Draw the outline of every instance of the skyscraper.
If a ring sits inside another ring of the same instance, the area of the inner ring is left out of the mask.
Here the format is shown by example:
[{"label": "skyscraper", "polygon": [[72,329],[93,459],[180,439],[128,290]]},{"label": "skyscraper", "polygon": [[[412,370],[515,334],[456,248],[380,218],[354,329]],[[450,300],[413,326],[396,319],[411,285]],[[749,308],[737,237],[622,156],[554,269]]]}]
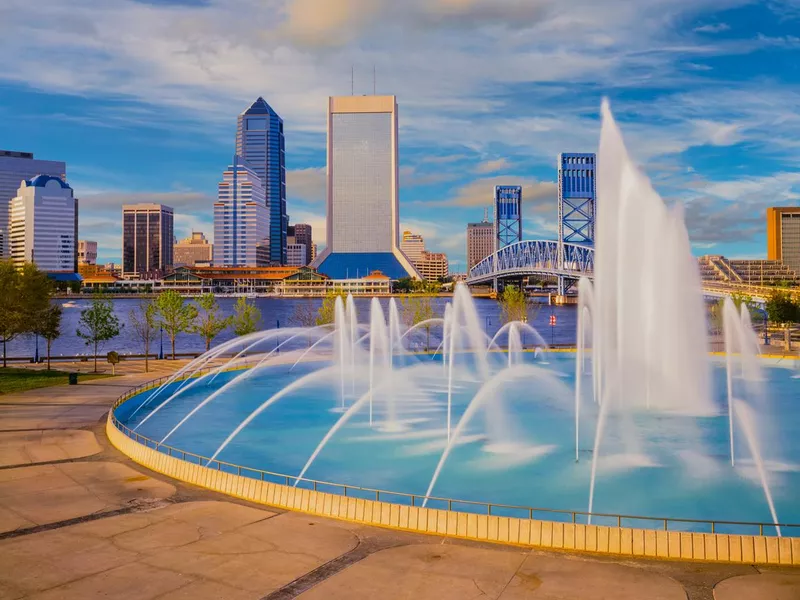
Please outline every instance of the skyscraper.
[{"label": "skyscraper", "polygon": [[77,201],[74,197],[72,188],[60,178],[46,175],[38,175],[30,179],[22,181],[17,193],[10,203],[10,232],[9,239],[10,255],[16,267],[21,267],[28,262],[33,262],[42,270],[48,273],[77,273]]},{"label": "skyscraper", "polygon": [[66,167],[64,162],[34,159],[34,153],[0,150],[0,256],[8,256],[10,251],[10,243],[8,234],[10,217],[9,208],[10,201],[17,196],[21,181],[31,179],[37,175],[47,175],[59,178],[66,182]]},{"label": "skyscraper", "polygon": [[313,266],[334,279],[340,279],[364,276],[378,269],[394,280],[408,276],[419,278],[419,274],[399,247],[398,180],[398,123],[396,98],[392,96],[347,96],[329,98],[328,115],[327,248],[313,261]]},{"label": "skyscraper", "polygon": [[142,204],[123,205],[123,222],[122,273],[124,278],[156,277],[171,269],[173,264],[173,208],[161,204],[141,203]]},{"label": "skyscraper", "polygon": [[521,218],[522,186],[497,185],[494,192],[494,205],[495,249],[500,249],[522,240],[522,222]]},{"label": "skyscraper", "polygon": [[285,148],[283,122],[281,118],[266,102],[263,98],[259,97],[249,108],[239,115],[236,140],[236,154],[243,159],[260,179],[264,194],[265,205],[268,210],[268,218],[269,256],[272,263],[281,265],[286,264],[286,252],[288,219],[286,205]]},{"label": "skyscraper", "polygon": [[468,223],[467,228],[467,271],[471,270],[475,265],[488,256],[494,253],[495,249],[495,232],[493,223],[485,219],[484,221],[476,223]]},{"label": "skyscraper", "polygon": [[772,260],[778,260],[796,272],[800,274],[800,207],[769,207],[767,211],[767,259]]},{"label": "skyscraper", "polygon": [[268,236],[269,217],[264,201],[264,191],[261,185],[261,180],[249,164],[241,161],[240,157],[234,156],[232,165],[223,173],[223,180],[218,187],[218,200],[214,205],[214,241],[213,258],[214,266],[267,266],[271,259],[270,248],[264,246]]}]

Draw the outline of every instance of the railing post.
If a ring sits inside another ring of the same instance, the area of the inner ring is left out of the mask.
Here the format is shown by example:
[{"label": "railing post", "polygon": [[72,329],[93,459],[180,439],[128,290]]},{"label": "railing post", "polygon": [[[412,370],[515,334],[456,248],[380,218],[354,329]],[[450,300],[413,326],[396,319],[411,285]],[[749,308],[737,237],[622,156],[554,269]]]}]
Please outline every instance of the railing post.
[{"label": "railing post", "polygon": [[576,523],[576,514],[573,510],[572,515],[572,523]]},{"label": "railing post", "polygon": [[533,508],[529,508],[529,520],[533,520]]},{"label": "railing post", "polygon": [[314,480],[313,485],[313,490],[316,491],[317,491],[317,482],[318,481]]},{"label": "railing post", "polygon": [[487,514],[491,516],[491,511],[492,505],[488,503],[487,504]]},{"label": "railing post", "polygon": [[285,476],[285,485],[288,486],[289,486],[289,476]]},{"label": "railing post", "polygon": [[759,535],[762,536],[763,536],[763,524],[759,524]]},{"label": "railing post", "polygon": [[411,506],[414,507],[415,505],[415,495],[412,494],[411,499]]},{"label": "railing post", "polygon": [[667,531],[668,529],[668,523],[667,519],[664,519],[664,531]]},{"label": "railing post", "polygon": [[378,501],[379,501],[379,494],[380,492],[376,490],[375,495],[375,500]]},{"label": "railing post", "polygon": [[263,481],[264,481],[264,471],[260,471],[260,480]]},{"label": "railing post", "polygon": [[346,485],[344,487],[344,495],[346,498],[348,494],[347,493],[347,489],[348,489]]},{"label": "railing post", "polygon": [[617,515],[618,527],[621,527],[621,516],[619,515]]},{"label": "railing post", "polygon": [[452,511],[452,500],[450,499],[448,499],[448,511]]},{"label": "railing post", "polygon": [[237,475],[240,476],[241,476],[241,466],[237,466]]}]

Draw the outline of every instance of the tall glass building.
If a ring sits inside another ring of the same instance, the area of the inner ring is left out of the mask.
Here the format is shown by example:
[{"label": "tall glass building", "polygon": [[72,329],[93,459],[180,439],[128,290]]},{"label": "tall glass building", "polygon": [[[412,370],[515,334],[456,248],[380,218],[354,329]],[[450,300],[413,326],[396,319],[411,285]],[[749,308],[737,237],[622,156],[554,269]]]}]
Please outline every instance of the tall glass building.
[{"label": "tall glass building", "polygon": [[285,147],[283,121],[279,115],[269,106],[263,98],[259,97],[249,108],[239,115],[236,140],[236,154],[244,160],[261,180],[269,219],[269,255],[271,264],[285,265],[287,260],[286,252],[288,219],[286,205]]},{"label": "tall glass building", "polygon": [[123,245],[122,250],[123,278],[148,278],[162,275],[173,267],[173,242],[174,238],[173,209],[166,205],[146,203],[123,205]]},{"label": "tall glass building", "polygon": [[408,276],[420,278],[415,268],[399,247],[398,180],[398,134],[397,105],[395,96],[347,96],[330,98],[328,108],[327,247],[311,264],[333,279],[357,278],[367,275],[377,269],[394,280]]},{"label": "tall glass building", "polygon": [[214,239],[213,260],[214,266],[268,266],[270,259],[264,260],[262,249],[269,238],[269,218],[264,201],[264,192],[260,179],[248,163],[241,161],[240,157],[234,156],[232,165],[223,173],[223,179],[218,186],[218,200],[214,205]]},{"label": "tall glass building", "polygon": [[38,175],[47,175],[60,178],[62,181],[66,181],[66,167],[64,162],[35,159],[33,153],[5,150],[0,150],[0,256],[7,257],[10,253],[10,238],[9,234],[10,218],[9,206],[12,199],[16,197],[22,181],[31,179]]}]

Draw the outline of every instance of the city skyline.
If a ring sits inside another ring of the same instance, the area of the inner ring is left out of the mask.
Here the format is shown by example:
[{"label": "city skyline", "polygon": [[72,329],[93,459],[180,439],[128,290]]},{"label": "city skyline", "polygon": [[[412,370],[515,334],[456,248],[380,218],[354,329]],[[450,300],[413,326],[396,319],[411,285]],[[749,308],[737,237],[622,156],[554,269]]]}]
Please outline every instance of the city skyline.
[{"label": "city skyline", "polygon": [[[559,152],[595,152],[600,98],[607,93],[624,127],[627,140],[664,196],[684,199],[695,254],[766,257],[765,208],[798,203],[800,179],[796,139],[800,138],[797,24],[796,4],[777,0],[766,5],[721,1],[692,3],[647,1],[599,9],[591,3],[545,3],[547,10],[535,11],[506,2],[434,2],[389,8],[386,2],[368,2],[374,9],[358,21],[345,0],[330,0],[316,27],[292,8],[297,2],[271,1],[272,10],[252,11],[218,0],[133,2],[80,0],[66,8],[51,0],[20,6],[7,14],[9,45],[17,50],[0,60],[1,134],[6,148],[36,153],[36,158],[65,161],[81,207],[80,237],[99,241],[101,262],[119,261],[118,207],[125,202],[160,202],[175,207],[177,237],[189,236],[191,229],[209,231],[218,173],[233,153],[232,126],[238,113],[262,95],[286,121],[288,210],[292,222],[309,222],[319,233],[320,250],[324,245],[325,103],[327,96],[350,92],[350,66],[355,65],[355,94],[372,93],[372,66],[376,64],[378,93],[397,93],[404,108],[400,136],[400,227],[423,233],[432,249],[448,252],[454,270],[464,271],[464,223],[478,221],[495,184],[523,185],[525,237],[556,239],[556,157]],[[404,69],[395,68],[400,26],[423,22],[429,26],[415,33],[415,50]],[[55,52],[53,38],[27,34],[54,27],[96,32],[95,36],[73,35],[69,52]],[[198,48],[192,40],[208,27],[219,36]],[[129,25],[124,41],[110,35],[115,21]]]}]

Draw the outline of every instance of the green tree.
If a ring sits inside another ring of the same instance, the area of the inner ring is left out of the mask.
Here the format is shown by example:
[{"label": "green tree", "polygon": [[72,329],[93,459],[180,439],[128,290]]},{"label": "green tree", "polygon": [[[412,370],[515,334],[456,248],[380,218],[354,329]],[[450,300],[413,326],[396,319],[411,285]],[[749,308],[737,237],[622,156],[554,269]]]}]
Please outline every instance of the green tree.
[{"label": "green tree", "polygon": [[191,331],[201,336],[205,342],[206,347],[206,351],[208,351],[214,338],[229,326],[231,322],[231,318],[224,318],[219,315],[219,306],[213,293],[203,293],[196,299],[196,303],[199,308],[196,312],[195,321],[190,328]]},{"label": "green tree", "polygon": [[335,319],[335,305],[337,297],[341,297],[344,302],[345,298],[345,293],[340,290],[333,290],[328,292],[318,310],[315,324],[318,326],[334,323]]},{"label": "green tree", "polygon": [[245,297],[239,297],[236,302],[234,308],[234,313],[231,318],[231,323],[234,334],[238,337],[258,331],[260,320],[261,322],[261,311],[256,307],[254,303],[248,302]]},{"label": "green tree", "polygon": [[144,300],[140,303],[138,308],[132,309],[129,313],[129,320],[136,336],[143,344],[145,359],[145,372],[149,372],[149,360],[150,346],[155,336],[155,332],[158,325],[157,316],[157,308],[154,302],[148,300]]},{"label": "green tree", "polygon": [[85,340],[87,346],[93,346],[94,364],[94,372],[97,372],[97,365],[98,347],[103,343],[119,335],[122,326],[113,311],[113,304],[111,300],[103,297],[97,297],[92,299],[90,307],[81,311],[81,316],[78,324],[77,335]]},{"label": "green tree", "polygon": [[506,323],[513,321],[520,321],[527,322],[528,316],[529,302],[524,292],[520,287],[513,285],[507,285],[498,299],[501,307],[502,320]]},{"label": "green tree", "polygon": [[[403,316],[404,320],[408,326],[413,326],[428,320],[434,318],[435,314],[432,302],[432,294],[428,293],[423,293],[404,297],[400,300],[403,307]],[[425,350],[428,351],[430,347],[430,332],[431,324],[427,323],[423,326],[426,331],[426,343]]]},{"label": "green tree", "polygon": [[61,321],[63,309],[59,304],[51,304],[47,309],[42,312],[38,319],[34,332],[46,341],[47,363],[47,369],[50,370],[51,366],[51,350],[52,342],[60,336],[61,332]]},{"label": "green tree", "polygon": [[400,294],[409,293],[414,290],[414,280],[410,277],[405,277],[397,280],[392,284],[392,288],[394,292]]},{"label": "green tree", "polygon": [[179,333],[190,331],[197,314],[196,306],[184,303],[184,298],[174,290],[168,290],[160,293],[155,302],[157,308],[159,323],[167,333],[171,343],[171,349],[172,359],[175,360],[175,339]]},{"label": "green tree", "polygon": [[788,292],[781,290],[775,290],[767,301],[765,307],[769,320],[780,325],[784,330],[784,337],[787,350],[791,349],[790,327],[792,323],[800,322],[800,303],[794,300]]},{"label": "green tree", "polygon": [[41,271],[33,263],[25,264],[21,270],[16,269],[11,260],[1,260],[0,265],[0,339],[3,343],[3,366],[6,366],[6,349],[7,343],[20,335],[34,333],[43,315],[50,305],[50,298],[52,291],[52,283],[45,273]]},{"label": "green tree", "polygon": [[7,367],[6,358],[6,345],[21,333],[21,315],[18,292],[19,288],[19,274],[11,260],[1,260],[0,265],[0,338],[3,344],[3,367]]},{"label": "green tree", "polygon": [[112,375],[115,375],[115,365],[120,362],[120,358],[119,354],[115,351],[111,351],[107,353],[107,362],[112,365]]}]

